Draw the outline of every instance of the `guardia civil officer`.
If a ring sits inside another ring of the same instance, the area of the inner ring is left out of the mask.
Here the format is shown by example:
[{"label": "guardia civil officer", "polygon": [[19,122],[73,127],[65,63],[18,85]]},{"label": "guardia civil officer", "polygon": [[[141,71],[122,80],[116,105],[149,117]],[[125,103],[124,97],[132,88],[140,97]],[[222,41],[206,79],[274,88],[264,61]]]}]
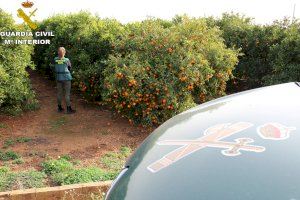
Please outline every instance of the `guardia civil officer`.
[{"label": "guardia civil officer", "polygon": [[64,108],[62,106],[62,99],[64,94],[67,108],[67,114],[71,114],[76,112],[76,110],[73,110],[71,106],[70,97],[71,87],[71,83],[72,77],[70,72],[71,68],[71,63],[69,59],[65,57],[66,51],[64,47],[59,47],[58,52],[58,57],[54,57],[54,68],[56,76],[57,88],[57,96],[58,112],[63,112]]}]

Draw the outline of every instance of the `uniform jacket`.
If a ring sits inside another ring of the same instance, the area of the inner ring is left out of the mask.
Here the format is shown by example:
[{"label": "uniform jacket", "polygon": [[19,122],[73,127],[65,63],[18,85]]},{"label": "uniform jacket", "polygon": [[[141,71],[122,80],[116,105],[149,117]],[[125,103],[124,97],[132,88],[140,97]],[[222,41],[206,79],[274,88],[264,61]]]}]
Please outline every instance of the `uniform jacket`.
[{"label": "uniform jacket", "polygon": [[57,81],[71,81],[72,79],[72,77],[70,71],[71,67],[71,63],[69,59],[64,57],[63,58],[55,57],[54,60],[54,62],[56,78]]}]

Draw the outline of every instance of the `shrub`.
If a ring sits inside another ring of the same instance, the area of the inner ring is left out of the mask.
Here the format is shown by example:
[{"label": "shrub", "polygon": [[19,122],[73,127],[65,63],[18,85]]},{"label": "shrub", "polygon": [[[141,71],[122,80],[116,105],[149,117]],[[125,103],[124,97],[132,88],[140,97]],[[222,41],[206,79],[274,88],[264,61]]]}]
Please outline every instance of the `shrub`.
[{"label": "shrub", "polygon": [[206,25],[205,20],[184,18],[183,22],[165,29],[160,23],[154,20],[148,20],[141,23],[131,24],[127,25],[127,33],[119,40],[115,43],[115,54],[109,57],[108,64],[104,71],[104,87],[103,96],[105,101],[115,109],[134,122],[148,125],[161,123],[178,113],[194,106],[196,102],[203,102],[215,98],[224,94],[226,87],[226,81],[230,78],[232,70],[237,62],[237,52],[226,48],[220,35],[220,31],[215,28],[210,28]]},{"label": "shrub", "polygon": [[53,159],[46,161],[42,163],[43,170],[46,174],[51,175],[61,172],[71,170],[73,168],[73,164],[70,162],[62,158],[60,159]]},{"label": "shrub", "polygon": [[[4,38],[0,36],[0,112],[4,112],[12,114],[17,114],[26,109],[34,106],[37,102],[29,84],[28,74],[25,69],[28,67],[34,68],[31,62],[31,55],[33,48],[29,45],[4,44]],[[23,26],[15,25],[13,20],[11,16],[7,14],[0,8],[0,32],[4,32],[27,31]],[[8,38],[11,39],[18,39],[16,38]]]}]

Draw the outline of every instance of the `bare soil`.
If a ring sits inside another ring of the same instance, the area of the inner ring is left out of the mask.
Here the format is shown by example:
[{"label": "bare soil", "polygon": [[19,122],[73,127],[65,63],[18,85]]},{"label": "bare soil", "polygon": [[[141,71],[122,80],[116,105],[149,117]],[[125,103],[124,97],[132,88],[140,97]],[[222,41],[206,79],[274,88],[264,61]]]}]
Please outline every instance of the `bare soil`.
[{"label": "bare soil", "polygon": [[[74,159],[81,160],[84,165],[96,164],[104,153],[108,151],[115,151],[119,150],[121,146],[127,146],[135,149],[149,134],[153,128],[145,128],[133,126],[125,119],[113,114],[113,112],[100,105],[88,103],[78,95],[72,94],[72,105],[77,111],[75,114],[69,115],[57,112],[56,93],[55,83],[42,76],[34,71],[29,71],[31,80],[32,86],[36,93],[40,106],[39,110],[27,112],[15,117],[10,116],[0,115],[0,124],[3,124],[0,128],[0,148],[3,148],[3,144],[6,140],[21,137],[27,137],[33,139],[29,142],[23,143],[18,143],[7,148],[20,154],[24,160],[24,164],[16,164],[10,167],[14,170],[22,170],[30,168],[40,169],[40,162],[49,157],[56,158],[63,155],[69,155]],[[0,162],[0,166],[4,164]]]}]

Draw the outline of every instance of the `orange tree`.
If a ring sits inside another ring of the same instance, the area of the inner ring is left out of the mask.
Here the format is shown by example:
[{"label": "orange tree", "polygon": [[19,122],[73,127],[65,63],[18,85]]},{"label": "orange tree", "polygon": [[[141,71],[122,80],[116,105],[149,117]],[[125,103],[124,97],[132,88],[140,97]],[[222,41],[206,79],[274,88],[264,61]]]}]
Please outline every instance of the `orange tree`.
[{"label": "orange tree", "polygon": [[[19,39],[21,39],[17,37],[0,37],[0,112],[7,112],[13,114],[17,114],[23,110],[34,108],[36,101],[33,93],[30,87],[28,76],[28,74],[26,71],[26,67],[33,67],[31,60],[31,55],[33,48],[29,45],[4,44],[4,40]],[[29,30],[20,25],[16,25],[12,17],[0,9],[0,32],[28,31]]]},{"label": "orange tree", "polygon": [[147,20],[141,23],[127,24],[126,30],[121,39],[117,40],[114,46],[115,50],[107,62],[107,66],[104,71],[104,91],[101,93],[105,101],[120,113],[127,117],[132,123],[140,123],[148,125],[161,123],[176,114],[193,106],[197,102],[204,102],[213,98],[223,95],[226,88],[226,82],[230,77],[235,65],[237,62],[237,51],[226,48],[220,35],[220,31],[216,28],[211,28],[207,26],[205,20],[184,18],[181,23],[166,27],[160,20]]},{"label": "orange tree", "polygon": [[275,84],[294,81],[299,81],[300,79],[300,22],[295,20],[292,24],[289,20],[284,20],[286,21],[277,22],[277,26],[282,26],[282,33],[284,37],[280,43],[271,47],[270,60],[271,60],[272,72],[263,78],[264,84],[267,85]]},{"label": "orange tree", "polygon": [[80,12],[75,14],[60,15],[56,15],[45,20],[39,24],[39,29],[45,31],[52,31],[56,34],[51,40],[51,45],[36,45],[34,59],[38,70],[53,77],[51,69],[49,65],[57,54],[58,47],[63,46],[67,49],[67,53],[66,57],[70,58],[73,68],[73,75],[74,79],[73,84],[78,87],[86,99],[91,100],[101,100],[102,75],[102,71],[105,66],[105,62],[113,49],[112,43],[115,39],[123,30],[123,26],[115,20],[106,19],[102,19],[87,12]]},{"label": "orange tree", "polygon": [[240,50],[239,58],[239,62],[236,68],[233,72],[235,78],[228,82],[228,86],[229,92],[233,92],[260,87],[264,85],[263,81],[263,77],[272,73],[272,59],[270,59],[271,47],[278,44],[283,38],[283,29],[276,24],[261,26],[263,25],[255,25],[252,21],[252,19],[238,14],[232,14],[224,13],[221,19],[215,19],[209,18],[208,20],[212,26],[218,26],[222,31],[222,36],[227,46],[233,48]]}]

